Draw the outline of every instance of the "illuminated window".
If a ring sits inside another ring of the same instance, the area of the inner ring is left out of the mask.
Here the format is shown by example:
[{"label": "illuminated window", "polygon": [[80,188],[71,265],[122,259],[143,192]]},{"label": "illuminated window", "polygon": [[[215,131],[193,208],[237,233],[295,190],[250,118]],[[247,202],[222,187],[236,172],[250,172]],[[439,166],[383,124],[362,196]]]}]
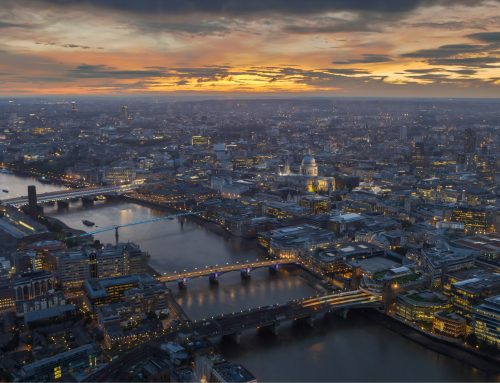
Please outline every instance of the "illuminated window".
[{"label": "illuminated window", "polygon": [[61,378],[62,377],[62,373],[61,366],[58,366],[54,367],[54,379],[56,380]]}]

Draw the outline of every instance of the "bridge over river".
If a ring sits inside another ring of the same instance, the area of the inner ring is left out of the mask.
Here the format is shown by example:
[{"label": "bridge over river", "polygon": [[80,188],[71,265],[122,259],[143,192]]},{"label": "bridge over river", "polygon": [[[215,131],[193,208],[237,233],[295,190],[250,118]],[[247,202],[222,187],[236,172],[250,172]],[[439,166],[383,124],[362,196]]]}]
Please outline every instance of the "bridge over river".
[{"label": "bridge over river", "polygon": [[239,337],[244,330],[262,328],[268,327],[275,333],[280,323],[287,321],[304,320],[312,326],[316,317],[325,313],[342,310],[346,313],[349,309],[362,308],[376,308],[382,306],[382,296],[363,290],[354,290],[345,292],[337,292],[319,296],[302,299],[293,300],[283,304],[278,304],[255,308],[216,316],[183,324],[176,329],[180,333],[192,333],[199,337],[209,337],[233,335],[239,342]]},{"label": "bridge over river", "polygon": [[[60,191],[37,194],[37,203],[58,202],[79,198],[88,198],[100,195],[113,194],[123,194],[139,187],[136,185],[127,184],[127,185],[100,187],[96,187],[77,189],[64,190]],[[2,203],[18,207],[29,204],[29,200],[27,196],[21,196],[23,197],[18,197],[2,200]]]},{"label": "bridge over river", "polygon": [[202,267],[189,271],[184,270],[183,272],[176,273],[168,275],[161,275],[156,278],[162,282],[170,282],[177,281],[181,287],[185,286],[188,280],[199,277],[209,276],[211,282],[216,282],[219,276],[225,273],[236,271],[241,271],[242,277],[249,277],[251,270],[264,267],[269,267],[273,270],[277,270],[281,265],[294,264],[298,263],[298,258],[289,258],[287,259],[256,260],[252,262],[248,262],[232,264],[209,266]]}]

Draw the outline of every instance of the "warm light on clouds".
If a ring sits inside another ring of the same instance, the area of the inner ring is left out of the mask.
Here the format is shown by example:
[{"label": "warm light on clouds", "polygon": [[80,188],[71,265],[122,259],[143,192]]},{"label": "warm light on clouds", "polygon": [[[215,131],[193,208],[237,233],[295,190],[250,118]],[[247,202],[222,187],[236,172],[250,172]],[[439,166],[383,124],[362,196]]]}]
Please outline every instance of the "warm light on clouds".
[{"label": "warm light on clouds", "polygon": [[295,93],[312,95],[497,97],[500,75],[500,3],[496,1],[463,1],[431,0],[427,1],[377,0],[369,1],[319,0],[299,2],[285,0],[240,2],[226,0],[114,1],[4,0],[0,9],[0,91],[3,95],[32,94],[64,94],[176,92],[229,93]]}]

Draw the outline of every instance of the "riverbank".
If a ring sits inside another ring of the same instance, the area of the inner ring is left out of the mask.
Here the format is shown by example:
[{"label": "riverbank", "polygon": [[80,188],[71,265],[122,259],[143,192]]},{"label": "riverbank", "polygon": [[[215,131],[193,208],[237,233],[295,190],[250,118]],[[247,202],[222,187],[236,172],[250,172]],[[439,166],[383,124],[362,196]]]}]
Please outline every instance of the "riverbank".
[{"label": "riverbank", "polygon": [[[212,221],[206,219],[195,214],[187,215],[180,218],[183,219],[188,219],[203,226],[211,231],[224,237],[225,238],[238,238],[245,241],[253,241],[250,239],[241,237],[237,237],[220,225]],[[117,197],[126,202],[136,203],[137,204],[154,209],[161,210],[169,212],[173,214],[180,213],[185,213],[188,211],[175,208],[175,207],[159,203],[156,203],[148,201],[128,195]]]},{"label": "riverbank", "polygon": [[458,344],[433,337],[432,335],[418,330],[411,326],[393,317],[374,310],[370,314],[376,320],[392,331],[425,347],[431,350],[450,357],[470,365],[487,373],[496,375],[496,379],[500,379],[500,360],[467,349]]}]

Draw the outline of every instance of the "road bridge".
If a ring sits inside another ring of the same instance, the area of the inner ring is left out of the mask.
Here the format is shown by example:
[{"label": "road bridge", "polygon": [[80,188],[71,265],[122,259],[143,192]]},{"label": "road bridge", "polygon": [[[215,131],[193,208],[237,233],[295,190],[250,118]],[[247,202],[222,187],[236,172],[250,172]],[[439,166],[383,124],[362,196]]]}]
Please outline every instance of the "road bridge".
[{"label": "road bridge", "polygon": [[[81,198],[94,197],[99,195],[114,194],[122,194],[138,188],[140,186],[128,184],[128,185],[102,187],[98,187],[64,190],[60,191],[37,194],[37,203],[41,204],[43,203],[65,201],[77,198]],[[1,200],[2,204],[6,204],[18,207],[29,204],[27,195],[22,197],[18,197]]]},{"label": "road bridge", "polygon": [[187,280],[199,277],[210,276],[212,281],[216,281],[220,275],[234,271],[240,271],[243,277],[249,277],[251,270],[264,267],[271,267],[276,270],[279,266],[289,264],[294,264],[298,262],[297,258],[290,258],[288,259],[257,260],[253,262],[248,262],[232,264],[209,266],[199,268],[189,271],[185,271],[168,275],[162,275],[156,278],[162,282],[171,282],[176,281],[180,283],[186,284]]}]

